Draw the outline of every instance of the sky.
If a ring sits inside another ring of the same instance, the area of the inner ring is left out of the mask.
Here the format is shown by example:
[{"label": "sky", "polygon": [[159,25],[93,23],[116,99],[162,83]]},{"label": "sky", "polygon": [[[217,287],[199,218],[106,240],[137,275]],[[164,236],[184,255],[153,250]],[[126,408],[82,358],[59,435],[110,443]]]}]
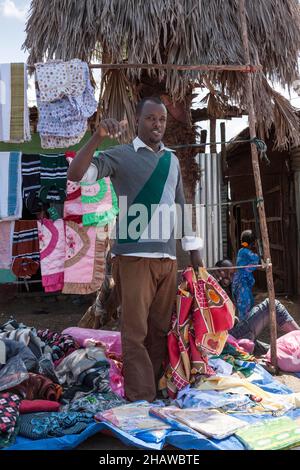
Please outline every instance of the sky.
[{"label": "sky", "polygon": [[[28,15],[30,4],[30,0],[0,0],[0,63],[15,62],[26,62],[28,55],[21,47],[25,40],[25,26]],[[227,121],[226,130],[227,139],[231,139],[247,126],[247,117],[235,118],[230,121]],[[300,97],[293,91],[291,95],[286,91],[276,86],[277,90],[292,100],[292,104],[296,107],[300,108]],[[29,105],[34,104],[35,100],[33,81],[31,81],[28,95]],[[219,122],[218,120],[217,133],[217,141],[220,138],[219,133]],[[208,128],[209,124],[201,123],[202,128]]]}]

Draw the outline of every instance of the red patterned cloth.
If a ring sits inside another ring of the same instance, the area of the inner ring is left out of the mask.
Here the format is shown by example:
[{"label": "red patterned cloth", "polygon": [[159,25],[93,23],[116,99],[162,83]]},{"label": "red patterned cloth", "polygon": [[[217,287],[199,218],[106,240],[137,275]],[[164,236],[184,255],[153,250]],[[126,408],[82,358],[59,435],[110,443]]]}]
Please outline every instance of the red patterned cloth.
[{"label": "red patterned cloth", "polygon": [[213,277],[203,268],[200,268],[198,278],[192,268],[188,268],[183,274],[183,280],[178,289],[176,303],[176,310],[173,315],[172,322],[172,328],[168,335],[169,365],[166,372],[168,392],[170,397],[175,398],[178,391],[194,381],[198,375],[213,375],[213,370],[208,366],[207,353],[219,355],[222,351],[228,335],[227,330],[233,328],[235,312],[234,307],[228,296]]},{"label": "red patterned cloth", "polygon": [[21,398],[16,394],[8,392],[2,392],[0,395],[0,448],[5,447],[13,443],[13,440],[16,434],[16,427],[17,421],[19,414],[19,409]]}]

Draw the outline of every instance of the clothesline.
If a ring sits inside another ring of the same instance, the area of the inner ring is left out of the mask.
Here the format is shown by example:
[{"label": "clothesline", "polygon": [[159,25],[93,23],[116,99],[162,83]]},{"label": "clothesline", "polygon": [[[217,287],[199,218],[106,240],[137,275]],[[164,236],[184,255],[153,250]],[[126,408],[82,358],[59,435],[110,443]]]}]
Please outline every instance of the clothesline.
[{"label": "clothesline", "polygon": [[[211,267],[206,267],[204,268],[208,271],[214,271],[238,269],[255,268],[261,268],[266,269],[264,268],[272,266],[272,263],[268,263],[263,264],[249,265],[241,266],[237,266],[233,265],[229,267],[222,266],[216,267],[217,266]],[[33,284],[40,283],[43,281],[39,280],[25,280],[21,281],[16,281],[9,284]],[[176,272],[181,273],[179,272],[184,272],[184,270],[179,270]],[[112,278],[112,275],[107,275],[107,277]]]},{"label": "clothesline", "polygon": [[[142,69],[174,70],[204,71],[206,72],[213,71],[217,72],[228,71],[233,71],[247,73],[254,73],[262,71],[262,65],[239,65],[237,64],[225,65],[205,64],[193,65],[163,64],[152,64],[130,63],[123,63],[121,64],[89,64],[89,68],[94,69],[100,68],[107,69],[127,69],[131,68]],[[28,70],[34,70],[36,66],[32,65],[27,65]]]},{"label": "clothesline", "polygon": [[258,205],[263,202],[263,199],[259,200],[255,199],[249,199],[245,200],[235,201],[221,202],[223,203],[206,204],[200,203],[192,206],[193,208],[204,207],[224,206],[227,206],[248,203],[254,202]]}]

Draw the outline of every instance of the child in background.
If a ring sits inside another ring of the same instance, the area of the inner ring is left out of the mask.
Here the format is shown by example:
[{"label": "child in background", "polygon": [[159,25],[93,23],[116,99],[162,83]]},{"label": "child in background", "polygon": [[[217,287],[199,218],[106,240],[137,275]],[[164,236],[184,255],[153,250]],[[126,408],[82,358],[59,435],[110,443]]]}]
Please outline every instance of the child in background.
[{"label": "child in background", "polygon": [[[237,308],[240,321],[241,320],[246,320],[248,317],[251,310],[254,305],[254,300],[252,291],[255,281],[253,273],[256,269],[255,266],[243,269],[237,269],[233,277],[232,292],[235,304]],[[239,250],[237,258],[237,266],[242,266],[255,265],[259,264],[260,260],[259,256],[254,252],[256,245],[256,238],[252,230],[245,230],[241,236],[241,242],[242,248]]]}]

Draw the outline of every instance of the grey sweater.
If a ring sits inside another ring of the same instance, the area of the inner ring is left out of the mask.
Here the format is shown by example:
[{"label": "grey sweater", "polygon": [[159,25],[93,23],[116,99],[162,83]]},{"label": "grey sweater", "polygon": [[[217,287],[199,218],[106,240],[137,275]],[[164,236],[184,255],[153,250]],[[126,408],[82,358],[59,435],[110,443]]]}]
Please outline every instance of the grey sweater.
[{"label": "grey sweater", "polygon": [[[168,254],[176,257],[176,244],[174,236],[175,230],[175,203],[181,209],[181,213],[177,217],[178,229],[186,235],[191,235],[190,226],[186,221],[183,225],[183,214],[185,201],[180,168],[178,158],[170,151],[166,150],[157,154],[145,147],[139,148],[136,152],[132,143],[118,146],[99,153],[91,162],[96,166],[98,173],[98,179],[109,176],[111,180],[119,200],[120,211],[116,225],[116,239],[112,251],[115,254],[144,253],[154,253],[159,252]],[[128,197],[126,206],[124,197]]]}]

